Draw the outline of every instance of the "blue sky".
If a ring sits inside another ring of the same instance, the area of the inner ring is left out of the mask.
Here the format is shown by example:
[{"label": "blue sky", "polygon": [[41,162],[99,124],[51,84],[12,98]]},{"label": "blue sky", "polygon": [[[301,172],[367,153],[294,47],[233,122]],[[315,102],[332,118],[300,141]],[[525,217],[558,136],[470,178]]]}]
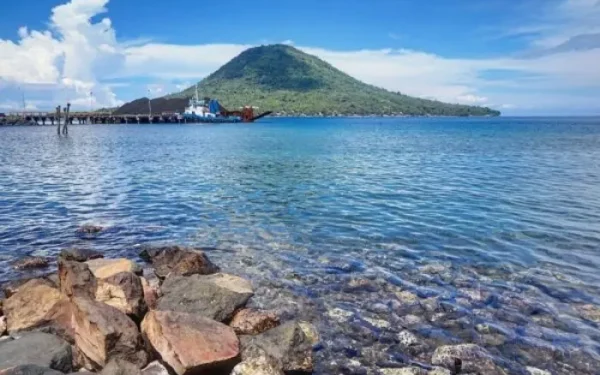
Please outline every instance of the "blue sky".
[{"label": "blue sky", "polygon": [[215,4],[186,0],[157,1],[153,0],[38,0],[34,2],[1,2],[0,14],[9,14],[0,25],[0,111],[23,108],[22,95],[28,108],[44,110],[68,100],[77,108],[112,106],[142,96],[159,96],[176,91],[203,78],[246,48],[267,43],[287,43],[324,59],[340,69],[368,83],[412,95],[459,103],[485,105],[499,109],[509,115],[600,115],[600,0],[375,0],[371,1],[311,0],[257,0],[253,1],[223,0]]}]

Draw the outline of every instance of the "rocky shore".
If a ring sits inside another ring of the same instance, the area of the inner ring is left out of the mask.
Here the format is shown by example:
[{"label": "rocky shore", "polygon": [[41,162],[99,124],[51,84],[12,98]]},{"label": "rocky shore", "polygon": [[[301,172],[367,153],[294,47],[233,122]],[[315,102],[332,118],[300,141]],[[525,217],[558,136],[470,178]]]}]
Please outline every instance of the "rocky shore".
[{"label": "rocky shore", "polygon": [[[310,322],[294,320],[281,321],[277,313],[245,307],[254,294],[252,283],[243,278],[222,272],[201,250],[176,246],[145,247],[140,256],[149,263],[141,265],[129,259],[105,259],[97,252],[81,249],[63,250],[57,260],[58,272],[35,278],[11,281],[1,286],[6,299],[1,300],[0,335],[0,375],[34,374],[97,373],[107,375],[128,374],[159,375],[175,374],[180,375],[206,374],[263,375],[311,373],[313,369],[313,348],[319,345],[319,334]],[[20,269],[47,267],[51,260],[41,257],[26,257],[14,263],[13,267]],[[95,228],[84,228],[88,232]]]}]

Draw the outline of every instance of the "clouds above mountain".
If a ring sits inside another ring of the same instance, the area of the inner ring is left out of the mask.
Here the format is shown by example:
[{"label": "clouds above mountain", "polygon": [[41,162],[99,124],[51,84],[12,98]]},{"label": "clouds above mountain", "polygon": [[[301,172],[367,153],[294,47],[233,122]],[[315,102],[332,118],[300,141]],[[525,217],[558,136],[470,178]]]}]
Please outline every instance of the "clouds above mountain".
[{"label": "clouds above mountain", "polygon": [[[474,58],[449,57],[426,51],[399,48],[389,49],[334,50],[317,46],[296,46],[304,51],[322,58],[341,70],[368,83],[412,95],[460,103],[486,105],[510,111],[537,112],[565,109],[600,113],[600,70],[596,67],[600,58],[600,2],[596,0],[562,0],[548,2],[535,20],[524,20],[522,24],[509,26],[499,33],[499,37],[526,38],[530,47],[510,55]],[[174,91],[209,74],[252,44],[225,44],[181,45],[173,43],[160,43],[147,39],[125,42],[117,40],[116,26],[105,16],[108,0],[72,0],[51,10],[47,30],[29,30],[25,25],[15,32],[16,40],[0,40],[0,97],[6,98],[0,108],[22,108],[21,93],[27,92],[27,106],[46,109],[69,100],[77,107],[88,108],[91,99],[94,107],[119,105],[122,101],[149,94],[154,95]]]}]

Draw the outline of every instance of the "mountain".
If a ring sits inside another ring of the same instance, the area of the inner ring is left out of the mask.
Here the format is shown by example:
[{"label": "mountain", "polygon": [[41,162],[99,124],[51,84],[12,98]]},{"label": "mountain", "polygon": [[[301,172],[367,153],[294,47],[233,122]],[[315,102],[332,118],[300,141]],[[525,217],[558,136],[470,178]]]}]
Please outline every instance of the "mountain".
[{"label": "mountain", "polygon": [[[357,114],[361,115],[378,114],[433,115],[466,116],[482,116],[489,115],[496,116],[501,113],[488,108],[445,103],[413,97],[388,91],[362,82],[342,72],[323,60],[287,45],[271,45],[252,48],[246,50],[200,82],[198,88],[201,97],[217,98],[224,107],[233,110],[245,105],[258,106],[260,111],[267,110],[289,114]],[[194,95],[195,85],[177,94],[171,95],[168,98],[186,98]]]}]

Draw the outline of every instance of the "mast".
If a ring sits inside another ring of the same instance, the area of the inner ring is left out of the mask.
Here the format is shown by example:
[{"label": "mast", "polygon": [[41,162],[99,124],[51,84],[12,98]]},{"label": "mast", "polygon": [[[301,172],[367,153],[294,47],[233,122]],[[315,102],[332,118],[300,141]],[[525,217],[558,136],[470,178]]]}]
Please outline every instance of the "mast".
[{"label": "mast", "polygon": [[197,103],[199,101],[198,90],[198,83],[196,83],[195,88],[195,99]]}]

